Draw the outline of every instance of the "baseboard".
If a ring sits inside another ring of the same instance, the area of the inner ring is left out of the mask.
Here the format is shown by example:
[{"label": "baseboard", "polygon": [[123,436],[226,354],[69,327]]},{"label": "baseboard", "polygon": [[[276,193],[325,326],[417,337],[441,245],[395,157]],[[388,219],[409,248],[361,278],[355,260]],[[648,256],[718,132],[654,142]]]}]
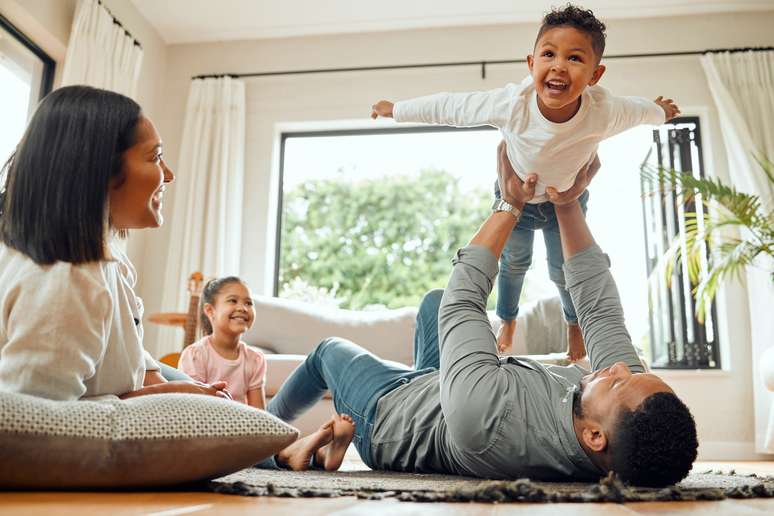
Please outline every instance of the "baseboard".
[{"label": "baseboard", "polygon": [[772,460],[773,455],[756,453],[755,448],[755,443],[752,441],[743,442],[729,441],[705,441],[700,443],[698,451],[698,460],[703,461],[729,461],[752,460]]}]

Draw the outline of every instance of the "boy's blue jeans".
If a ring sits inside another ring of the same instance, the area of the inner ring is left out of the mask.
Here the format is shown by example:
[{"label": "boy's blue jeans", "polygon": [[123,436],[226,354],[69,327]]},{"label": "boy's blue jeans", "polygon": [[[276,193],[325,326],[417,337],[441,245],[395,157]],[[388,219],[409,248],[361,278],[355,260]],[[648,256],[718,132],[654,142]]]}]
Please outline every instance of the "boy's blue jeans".
[{"label": "boy's blue jeans", "polygon": [[[321,399],[327,389],[331,392],[336,412],[351,415],[355,424],[355,433],[353,441],[363,461],[371,468],[371,437],[379,399],[394,389],[410,382],[414,378],[439,369],[438,328],[438,311],[443,291],[439,289],[428,292],[424,297],[418,311],[414,341],[414,368],[399,363],[381,359],[365,349],[345,339],[334,337],[323,340],[292,373],[268,405],[268,412],[290,423]],[[276,468],[276,462],[271,458],[257,465],[262,468]]]},{"label": "boy's blue jeans", "polygon": [[[510,321],[517,318],[519,306],[519,300],[526,273],[532,262],[534,236],[535,230],[542,230],[546,248],[549,276],[559,291],[565,319],[569,324],[577,324],[577,316],[570,296],[565,286],[565,281],[562,267],[564,262],[561,244],[559,228],[553,203],[548,202],[536,204],[526,204],[519,222],[510,235],[499,261],[499,272],[497,282],[498,293],[496,309],[496,313],[501,320]],[[589,194],[587,190],[578,198],[584,214]],[[499,184],[495,182],[495,197],[500,198]]]}]

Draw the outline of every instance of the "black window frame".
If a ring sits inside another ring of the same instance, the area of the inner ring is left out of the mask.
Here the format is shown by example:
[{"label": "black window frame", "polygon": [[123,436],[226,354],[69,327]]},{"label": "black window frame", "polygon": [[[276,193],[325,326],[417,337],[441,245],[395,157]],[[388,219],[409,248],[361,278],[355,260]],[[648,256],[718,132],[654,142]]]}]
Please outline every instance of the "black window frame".
[{"label": "black window frame", "polygon": [[[648,213],[648,200],[643,200],[643,234],[646,245],[645,265],[648,277],[653,277],[657,289],[668,289],[663,307],[660,299],[652,300],[654,295],[649,282],[649,314],[650,366],[654,369],[691,370],[698,369],[721,370],[720,347],[716,300],[712,301],[707,320],[704,324],[699,323],[694,311],[695,301],[690,291],[684,288],[684,277],[682,268],[676,266],[672,277],[672,287],[666,287],[658,266],[660,256],[651,253],[651,239],[662,239],[665,246],[685,224],[685,214],[695,211],[697,202],[702,204],[702,212],[707,213],[708,207],[705,201],[695,199],[683,200],[681,207],[677,208],[678,195],[674,192],[642,177],[641,188],[643,195],[651,196],[656,192],[665,192],[655,198],[660,207],[660,214]],[[667,123],[667,141],[661,141],[663,126],[653,130],[653,157],[658,167],[693,173],[696,166],[699,178],[707,177],[701,135],[701,119],[697,116],[680,116]],[[661,335],[657,338],[654,317],[661,318],[662,331],[669,335],[662,343]],[[707,323],[712,327],[712,341],[707,340]],[[662,316],[654,316],[654,310],[662,310]],[[652,231],[654,225],[659,225],[659,231]],[[691,148],[695,146],[695,161]],[[655,224],[655,219],[659,219],[661,224]],[[669,315],[663,318],[663,310]]]},{"label": "black window frame", "polygon": [[9,33],[19,42],[29,50],[43,62],[43,68],[38,101],[42,100],[46,95],[52,91],[56,66],[56,62],[44,51],[5,17],[0,13],[0,27]]}]

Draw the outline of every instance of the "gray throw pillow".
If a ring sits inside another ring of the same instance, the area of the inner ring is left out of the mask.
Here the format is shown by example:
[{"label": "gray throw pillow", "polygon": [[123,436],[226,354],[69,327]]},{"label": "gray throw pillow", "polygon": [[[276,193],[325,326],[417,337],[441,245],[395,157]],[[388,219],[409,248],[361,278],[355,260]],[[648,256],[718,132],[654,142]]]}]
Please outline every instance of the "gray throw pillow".
[{"label": "gray throw pillow", "polygon": [[98,401],[54,401],[16,393],[0,393],[0,488],[93,488],[165,486],[218,477],[252,465],[274,454],[297,439],[298,431],[270,414],[239,403],[208,396],[189,394],[159,394],[122,400],[112,397]]}]

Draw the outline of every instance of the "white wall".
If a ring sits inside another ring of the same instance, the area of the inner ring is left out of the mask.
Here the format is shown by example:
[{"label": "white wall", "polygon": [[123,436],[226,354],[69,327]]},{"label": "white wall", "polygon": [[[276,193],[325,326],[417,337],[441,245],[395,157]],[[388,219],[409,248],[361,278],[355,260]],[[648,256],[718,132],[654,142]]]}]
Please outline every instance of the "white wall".
[{"label": "white wall", "polygon": [[[293,122],[357,120],[366,124],[371,102],[379,98],[398,99],[445,90],[487,89],[524,77],[527,65],[489,66],[486,80],[481,79],[478,67],[370,72],[247,79],[247,143],[242,274],[259,293],[271,291],[277,190],[277,148],[279,128]],[[170,164],[176,165],[190,76],[200,74],[365,66],[446,61],[510,59],[527,55],[533,44],[536,26],[530,25],[499,26],[199,44],[169,46],[163,96],[165,103],[158,125],[162,128]],[[746,322],[746,303],[739,285],[726,288],[721,333],[727,371],[664,373],[671,385],[690,406],[697,419],[703,459],[753,457],[753,423],[749,331]],[[634,20],[616,20],[609,22],[607,54],[645,53],[774,44],[774,12]],[[729,177],[716,114],[697,56],[611,60],[602,84],[617,94],[653,97],[663,94],[678,99],[685,114],[701,114],[708,169],[722,178]],[[145,262],[139,265],[147,310],[159,310],[160,294],[154,286],[163,284],[167,240],[171,238],[168,225],[148,236]],[[172,214],[176,187],[171,187],[165,211]],[[176,170],[179,182],[177,190],[183,190],[186,171]],[[147,328],[150,341],[156,329]],[[162,307],[166,310],[184,307]]]}]

